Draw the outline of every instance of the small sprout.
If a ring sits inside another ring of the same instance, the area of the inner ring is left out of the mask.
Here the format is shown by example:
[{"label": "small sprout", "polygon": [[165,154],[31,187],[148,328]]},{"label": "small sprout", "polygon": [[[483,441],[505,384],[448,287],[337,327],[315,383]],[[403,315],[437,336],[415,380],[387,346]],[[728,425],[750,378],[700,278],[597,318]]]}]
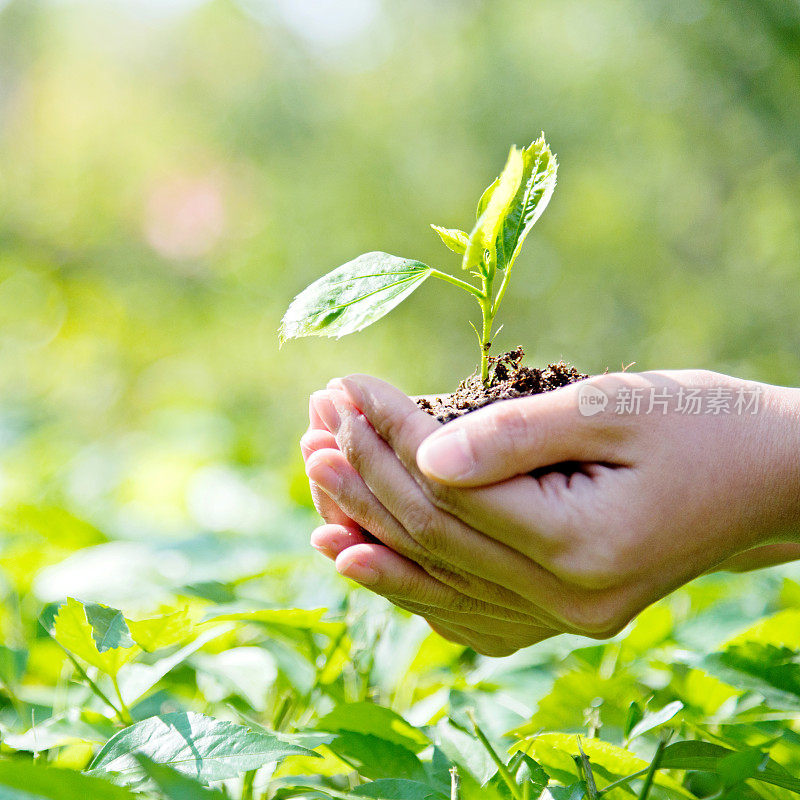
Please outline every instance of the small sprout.
[{"label": "small sprout", "polygon": [[447,248],[462,256],[462,268],[475,279],[474,284],[416,261],[380,252],[367,253],[341,266],[314,282],[295,298],[283,318],[279,332],[281,345],[288,339],[312,335],[339,336],[361,330],[381,318],[418,288],[430,275],[457,286],[475,297],[481,310],[482,324],[478,332],[481,378],[485,386],[489,385],[489,352],[493,337],[493,324],[506,291],[512,269],[526,237],[547,206],[556,186],[557,162],[543,135],[525,148],[512,147],[503,171],[483,193],[478,204],[476,223],[470,232],[431,225]]}]

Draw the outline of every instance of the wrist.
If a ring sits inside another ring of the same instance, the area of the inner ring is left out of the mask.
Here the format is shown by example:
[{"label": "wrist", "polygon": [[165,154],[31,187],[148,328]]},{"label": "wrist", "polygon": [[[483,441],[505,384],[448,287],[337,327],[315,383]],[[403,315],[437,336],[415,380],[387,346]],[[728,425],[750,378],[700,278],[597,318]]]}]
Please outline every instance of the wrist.
[{"label": "wrist", "polygon": [[765,462],[767,479],[764,502],[769,505],[769,515],[772,531],[765,543],[800,543],[800,389],[791,387],[765,386],[763,415],[764,424],[760,426],[762,441],[760,448]]}]

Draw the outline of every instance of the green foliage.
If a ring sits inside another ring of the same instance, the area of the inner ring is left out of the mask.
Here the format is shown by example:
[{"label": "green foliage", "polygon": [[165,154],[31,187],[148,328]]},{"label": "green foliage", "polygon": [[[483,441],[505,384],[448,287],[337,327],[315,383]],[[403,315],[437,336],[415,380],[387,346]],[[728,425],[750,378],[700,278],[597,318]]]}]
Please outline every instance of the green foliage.
[{"label": "green foliage", "polygon": [[[488,382],[488,353],[493,337],[493,324],[508,285],[508,278],[525,238],[548,204],[556,185],[557,162],[542,136],[522,150],[513,145],[501,175],[483,192],[478,205],[477,221],[469,235],[460,230],[431,225],[448,249],[462,255],[462,268],[479,279],[479,285],[474,285],[420,263],[377,252],[364,254],[317,280],[296,297],[283,317],[279,333],[281,345],[286,339],[310,335],[339,336],[360,330],[381,318],[410,294],[431,275],[457,286],[477,298],[482,316],[482,330],[478,333],[482,381]],[[493,283],[497,269],[504,271],[503,281],[495,293]]]},{"label": "green foliage", "polygon": [[312,335],[339,336],[358,331],[378,320],[413,292],[431,273],[431,269],[419,262],[401,258],[380,252],[365,253],[338,268],[312,284],[292,301],[281,323],[280,340]]}]

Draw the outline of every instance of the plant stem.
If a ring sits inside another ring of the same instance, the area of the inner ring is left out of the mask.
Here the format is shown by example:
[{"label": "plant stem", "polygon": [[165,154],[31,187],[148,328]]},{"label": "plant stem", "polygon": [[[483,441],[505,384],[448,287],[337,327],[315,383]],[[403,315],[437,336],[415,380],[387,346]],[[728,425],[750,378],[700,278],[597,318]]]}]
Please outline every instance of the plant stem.
[{"label": "plant stem", "polygon": [[450,770],[451,780],[451,800],[459,800],[460,779],[457,767],[453,766]]},{"label": "plant stem", "polygon": [[648,769],[638,800],[646,800],[651,790],[655,774],[659,768],[662,760],[664,748],[666,747],[666,740],[662,739],[659,743],[658,747],[651,763]]},{"label": "plant stem", "polygon": [[120,721],[124,725],[128,725],[132,723],[126,719],[122,711],[116,707],[94,681],[91,679],[86,671],[69,651],[59,644],[78,673],[87,684],[92,692],[104,703],[113,710]]},{"label": "plant stem", "polygon": [[512,795],[515,800],[522,800],[519,788],[510,774],[507,767],[499,757],[483,731],[478,724],[471,710],[468,710],[467,713],[474,727],[476,735],[486,750],[497,767],[499,773],[508,787]]},{"label": "plant stem", "polygon": [[126,725],[131,725],[134,721],[130,710],[125,702],[116,676],[112,676],[112,681],[115,692],[120,703],[120,708],[125,719],[123,720]]},{"label": "plant stem", "polygon": [[246,772],[243,779],[243,783],[241,800],[253,800],[254,796],[254,788],[257,769],[253,769]]},{"label": "plant stem", "polygon": [[467,282],[447,273],[431,268],[431,274],[436,277],[459,287],[463,289],[476,297],[481,301],[485,299],[483,294],[479,288]]}]

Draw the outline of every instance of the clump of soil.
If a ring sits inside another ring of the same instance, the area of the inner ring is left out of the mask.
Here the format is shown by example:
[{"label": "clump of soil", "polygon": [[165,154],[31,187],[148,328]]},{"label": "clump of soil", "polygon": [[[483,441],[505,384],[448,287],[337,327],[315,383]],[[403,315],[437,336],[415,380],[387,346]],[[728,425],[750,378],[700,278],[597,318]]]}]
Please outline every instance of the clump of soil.
[{"label": "clump of soil", "polygon": [[522,397],[550,391],[584,379],[590,376],[581,373],[574,367],[562,361],[549,365],[542,370],[521,365],[524,354],[522,347],[498,356],[489,358],[490,387],[485,388],[477,371],[463,381],[454,393],[431,399],[421,397],[416,401],[420,407],[441,422],[447,422],[497,401]]}]

